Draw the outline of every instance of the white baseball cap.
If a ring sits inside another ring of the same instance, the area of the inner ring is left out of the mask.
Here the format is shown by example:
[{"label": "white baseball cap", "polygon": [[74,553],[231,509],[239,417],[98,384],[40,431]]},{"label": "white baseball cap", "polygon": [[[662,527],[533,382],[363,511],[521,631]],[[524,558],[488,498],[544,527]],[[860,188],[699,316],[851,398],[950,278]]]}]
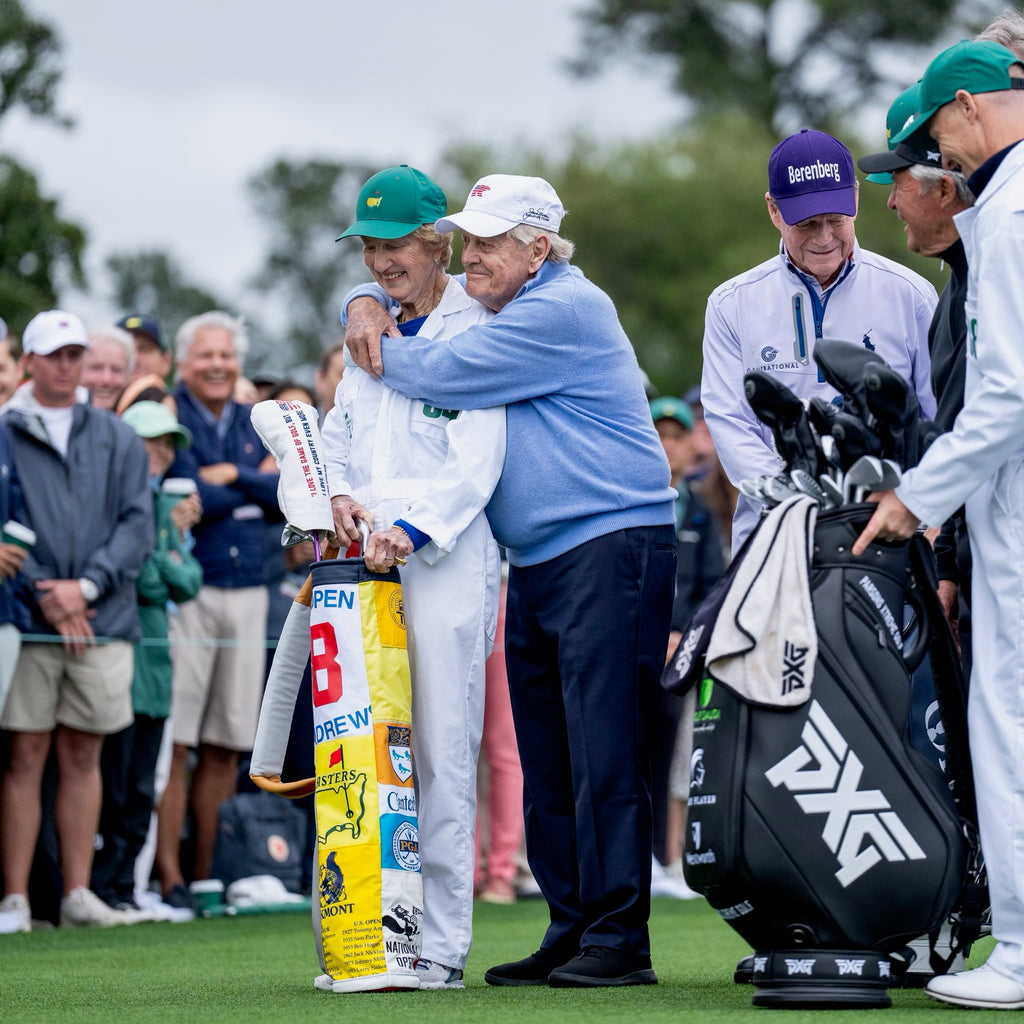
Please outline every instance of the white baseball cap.
[{"label": "white baseball cap", "polygon": [[48,355],[65,346],[76,345],[89,348],[88,337],[82,320],[76,315],[59,310],[50,310],[38,314],[27,324],[22,336],[22,347],[25,354],[33,354]]},{"label": "white baseball cap", "polygon": [[435,221],[435,230],[440,233],[448,233],[458,228],[478,237],[487,238],[502,234],[519,223],[555,232],[559,229],[565,210],[553,187],[543,178],[502,174],[492,174],[479,179],[471,191],[462,212]]}]

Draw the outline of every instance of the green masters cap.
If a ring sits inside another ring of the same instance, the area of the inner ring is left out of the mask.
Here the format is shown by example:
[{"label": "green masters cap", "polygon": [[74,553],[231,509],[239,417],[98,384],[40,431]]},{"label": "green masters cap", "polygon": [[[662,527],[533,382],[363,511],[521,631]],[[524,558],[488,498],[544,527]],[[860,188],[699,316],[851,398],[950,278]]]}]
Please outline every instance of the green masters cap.
[{"label": "green masters cap", "polygon": [[192,436],[188,428],[178,423],[175,416],[167,406],[159,402],[147,401],[140,401],[128,407],[121,416],[122,420],[131,427],[140,437],[148,439],[170,435],[174,437],[176,447],[191,447]]},{"label": "green masters cap", "polygon": [[692,430],[694,422],[693,413],[688,403],[680,398],[669,396],[655,398],[650,404],[652,420],[656,422],[661,419],[672,419],[684,426],[688,430]]},{"label": "green masters cap", "polygon": [[424,224],[433,223],[447,214],[447,201],[442,189],[421,171],[404,164],[383,170],[372,176],[361,189],[357,202],[356,221],[335,240],[354,235],[385,239],[396,239],[409,234]]},{"label": "green masters cap", "polygon": [[[910,119],[917,116],[920,99],[920,81],[896,96],[889,108],[886,119],[886,139],[888,150],[892,151],[896,144],[896,137]],[[877,172],[867,174],[866,180],[875,183],[891,185],[893,180],[891,172]]]},{"label": "green masters cap", "polygon": [[1012,78],[1009,73],[1011,65],[1023,63],[1011,50],[990,40],[976,41],[964,40],[946,49],[931,61],[920,83],[920,105],[918,113],[904,127],[894,142],[910,142],[919,149],[928,148],[922,144],[927,123],[937,110],[954,99],[958,91],[962,89],[972,94],[1007,90],[1013,88],[1024,88],[1024,79]]}]

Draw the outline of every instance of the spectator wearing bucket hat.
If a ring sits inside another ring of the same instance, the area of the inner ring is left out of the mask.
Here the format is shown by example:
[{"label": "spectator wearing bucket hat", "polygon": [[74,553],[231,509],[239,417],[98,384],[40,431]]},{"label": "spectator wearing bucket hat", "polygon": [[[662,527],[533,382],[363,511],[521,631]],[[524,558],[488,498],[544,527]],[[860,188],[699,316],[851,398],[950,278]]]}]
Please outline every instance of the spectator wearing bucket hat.
[{"label": "spectator wearing bucket hat", "polygon": [[[420,988],[460,988],[472,938],[476,769],[483,727],[487,657],[494,641],[501,574],[498,550],[484,512],[505,460],[505,409],[499,405],[469,410],[431,402],[418,393],[405,396],[358,367],[345,369],[322,430],[337,535],[356,539],[354,517],[368,521],[373,529],[364,556],[369,569],[384,572],[404,557],[401,573],[412,688],[412,739],[423,888],[422,949],[415,965]],[[448,273],[452,239],[434,228],[447,211],[446,195],[422,170],[402,165],[381,170],[366,182],[358,195],[355,221],[339,238],[361,238],[365,265],[399,312],[398,343],[432,351],[466,328],[492,319],[491,311],[473,299]]]},{"label": "spectator wearing bucket hat", "polygon": [[40,786],[52,741],[59,765],[56,813],[64,891],[60,914],[63,925],[109,925],[124,921],[88,888],[101,800],[100,757],[103,736],[121,731],[131,722],[132,643],[141,636],[134,586],[153,539],[145,450],[136,433],[109,413],[75,401],[88,339],[80,318],[57,309],[38,314],[26,327],[23,340],[32,388],[21,388],[6,408],[3,421],[12,435],[16,463],[33,469],[20,477],[24,502],[24,522],[37,537],[23,565],[23,594],[34,634],[49,634],[56,642],[24,642],[0,725],[12,732],[10,761],[3,778],[3,824],[0,842],[6,896],[0,908],[21,930],[29,929],[28,882],[41,816]]},{"label": "spectator wearing bucket hat", "polygon": [[1024,600],[1024,574],[1020,538],[1024,515],[1024,446],[1024,365],[1020,340],[1024,325],[1024,302],[1017,278],[1024,256],[1024,61],[1002,45],[986,40],[961,42],[941,52],[929,65],[922,79],[920,113],[897,139],[917,146],[928,134],[937,142],[944,160],[960,165],[976,198],[974,206],[956,215],[955,222],[964,245],[968,264],[965,402],[950,431],[940,436],[895,490],[879,495],[875,511],[852,551],[861,554],[872,539],[894,540],[910,536],[920,524],[939,525],[964,503],[975,568],[972,579],[972,664],[968,719],[981,842],[985,852],[995,945],[983,967],[932,979],[925,990],[936,999],[964,1007],[1024,1009],[1024,878],[1019,855],[1024,843],[1020,809],[1024,802],[1024,767],[1018,746],[1024,725],[1024,645],[1020,625]]},{"label": "spectator wearing bucket hat", "polygon": [[[844,144],[823,132],[805,129],[781,141],[770,154],[766,202],[769,216],[782,238],[778,255],[717,287],[708,300],[703,344],[704,364],[701,392],[706,420],[723,466],[732,483],[779,471],[769,427],[756,418],[744,394],[744,374],[754,368],[774,375],[800,398],[838,398],[836,391],[819,378],[812,352],[818,338],[839,338],[858,343],[877,354],[913,385],[925,417],[931,418],[935,405],[930,386],[927,331],[936,301],[935,289],[917,274],[858,245],[854,231],[859,191],[852,156]],[[740,494],[734,519],[731,549],[736,552],[757,523],[761,506]]]},{"label": "spectator wearing bucket hat", "polygon": [[363,299],[350,313],[347,343],[357,364],[400,392],[448,409],[475,409],[506,403],[508,446],[502,473],[487,508],[489,521],[510,562],[506,614],[506,662],[525,788],[526,845],[530,866],[550,909],[550,924],[535,954],[488,970],[484,980],[495,985],[599,986],[655,983],[648,928],[652,861],[649,742],[668,638],[675,559],[670,473],[649,412],[639,366],[610,299],[569,263],[574,245],[558,234],[565,210],[553,186],[537,177],[490,173],[475,183],[461,212],[437,220],[438,232],[462,231],[466,291],[497,315],[437,345],[393,338],[398,329],[384,316],[385,295]]},{"label": "spectator wearing bucket hat", "polygon": [[91,884],[94,892],[109,905],[127,913],[133,921],[145,918],[135,899],[135,862],[147,839],[154,805],[156,765],[171,704],[173,675],[168,640],[168,604],[180,605],[196,596],[202,583],[202,568],[184,544],[183,529],[176,520],[175,511],[185,499],[180,493],[166,493],[160,488],[178,449],[191,446],[191,432],[176,421],[173,412],[160,402],[140,401],[127,408],[121,419],[141,438],[147,454],[155,536],[155,548],[143,564],[136,586],[143,641],[133,644],[134,667],[131,690],[134,721],[125,729],[105,739],[102,758],[104,788],[98,847],[93,863]]}]

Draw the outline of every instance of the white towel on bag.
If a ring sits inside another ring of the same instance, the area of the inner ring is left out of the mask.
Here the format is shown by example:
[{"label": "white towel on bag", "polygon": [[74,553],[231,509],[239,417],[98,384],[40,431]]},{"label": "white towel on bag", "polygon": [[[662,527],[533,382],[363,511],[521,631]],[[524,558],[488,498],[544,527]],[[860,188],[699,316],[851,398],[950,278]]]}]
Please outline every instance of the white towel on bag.
[{"label": "white towel on bag", "polygon": [[817,651],[817,638],[809,587],[809,565],[819,504],[812,497],[796,495],[771,510],[753,539],[721,608],[710,639],[706,658],[707,672],[746,701],[770,706],[793,707],[809,699]]}]

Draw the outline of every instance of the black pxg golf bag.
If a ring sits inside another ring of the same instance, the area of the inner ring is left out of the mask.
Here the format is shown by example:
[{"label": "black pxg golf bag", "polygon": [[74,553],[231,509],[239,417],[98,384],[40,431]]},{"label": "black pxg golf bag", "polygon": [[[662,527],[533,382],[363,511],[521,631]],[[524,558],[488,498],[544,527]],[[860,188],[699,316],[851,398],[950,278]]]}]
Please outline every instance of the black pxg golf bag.
[{"label": "black pxg golf bag", "polygon": [[[778,687],[808,686],[806,702],[786,708],[747,701],[706,671],[704,655],[723,599],[741,572],[749,540],[714,593],[696,613],[665,676],[665,686],[679,693],[697,686],[684,864],[686,879],[753,948],[754,1005],[782,1007],[883,1007],[891,1004],[886,986],[908,963],[907,942],[952,922],[954,951],[974,940],[985,903],[966,732],[965,689],[955,645],[938,600],[931,551],[921,535],[903,543],[876,543],[856,559],[849,551],[873,511],[865,502],[835,505],[825,501],[818,512],[808,577],[818,648],[812,679],[801,678],[801,653],[795,650]],[[852,374],[867,352],[843,342],[818,342],[823,359],[841,345],[839,364]],[[931,964],[940,973],[947,965],[932,948]],[[800,459],[790,450],[779,449],[790,467]]]}]

